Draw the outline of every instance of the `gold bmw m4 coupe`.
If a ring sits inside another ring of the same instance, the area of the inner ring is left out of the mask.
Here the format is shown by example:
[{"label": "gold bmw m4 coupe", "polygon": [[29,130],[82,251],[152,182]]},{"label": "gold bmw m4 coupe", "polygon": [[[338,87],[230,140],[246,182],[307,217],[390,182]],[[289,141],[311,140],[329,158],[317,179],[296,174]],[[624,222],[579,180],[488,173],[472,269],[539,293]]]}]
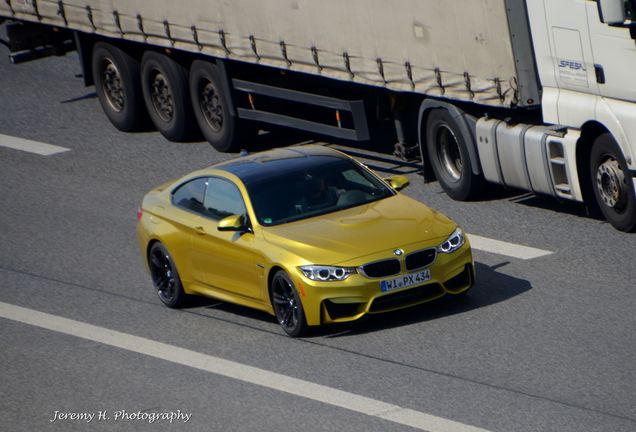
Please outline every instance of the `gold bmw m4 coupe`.
[{"label": "gold bmw m4 coupe", "polygon": [[338,151],[323,146],[299,146],[248,155],[198,171],[154,189],[145,196],[138,215],[138,241],[154,285],[162,302],[169,307],[180,308],[189,294],[197,294],[262,310],[274,315],[285,332],[293,337],[299,336],[310,326],[355,320],[365,315],[395,310],[430,301],[445,295],[463,293],[474,284],[474,264],[468,239],[455,222],[419,202],[398,192],[409,184],[406,177],[398,176],[383,180],[359,162]]}]

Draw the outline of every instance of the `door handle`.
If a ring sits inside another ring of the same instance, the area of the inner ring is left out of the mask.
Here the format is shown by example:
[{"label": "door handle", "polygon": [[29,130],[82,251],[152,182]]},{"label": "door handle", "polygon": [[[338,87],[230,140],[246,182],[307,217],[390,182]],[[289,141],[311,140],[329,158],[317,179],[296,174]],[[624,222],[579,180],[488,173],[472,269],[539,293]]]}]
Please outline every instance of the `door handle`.
[{"label": "door handle", "polygon": [[206,233],[205,228],[204,230],[203,226],[195,226],[194,228],[197,233],[197,234],[201,235],[205,235]]},{"label": "door handle", "polygon": [[603,66],[599,64],[595,64],[594,66],[595,70],[596,78],[597,83],[601,84],[605,84],[605,75],[604,71]]}]

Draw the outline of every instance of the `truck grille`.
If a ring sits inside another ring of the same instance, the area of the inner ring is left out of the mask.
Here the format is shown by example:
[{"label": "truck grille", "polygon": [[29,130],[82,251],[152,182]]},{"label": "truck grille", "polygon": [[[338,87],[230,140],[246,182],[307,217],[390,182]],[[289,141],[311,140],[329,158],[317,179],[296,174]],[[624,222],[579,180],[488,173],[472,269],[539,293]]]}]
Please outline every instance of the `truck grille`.
[{"label": "truck grille", "polygon": [[435,260],[436,254],[436,248],[430,248],[420,251],[414,252],[406,256],[405,261],[406,269],[410,271],[428,266]]},{"label": "truck grille", "polygon": [[384,260],[371,263],[361,266],[361,269],[364,275],[371,278],[376,278],[385,277],[393,275],[399,274],[401,270],[400,261],[397,259],[388,259]]}]

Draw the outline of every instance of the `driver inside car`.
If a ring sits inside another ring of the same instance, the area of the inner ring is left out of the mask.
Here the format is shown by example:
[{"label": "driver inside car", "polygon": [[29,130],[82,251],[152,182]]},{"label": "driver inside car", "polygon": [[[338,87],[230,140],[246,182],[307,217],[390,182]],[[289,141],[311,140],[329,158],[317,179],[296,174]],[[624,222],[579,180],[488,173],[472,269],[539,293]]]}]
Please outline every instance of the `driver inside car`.
[{"label": "driver inside car", "polygon": [[311,211],[335,206],[338,200],[338,189],[332,186],[328,186],[324,178],[325,177],[310,174],[306,174],[304,180],[303,195],[296,207],[298,212]]}]

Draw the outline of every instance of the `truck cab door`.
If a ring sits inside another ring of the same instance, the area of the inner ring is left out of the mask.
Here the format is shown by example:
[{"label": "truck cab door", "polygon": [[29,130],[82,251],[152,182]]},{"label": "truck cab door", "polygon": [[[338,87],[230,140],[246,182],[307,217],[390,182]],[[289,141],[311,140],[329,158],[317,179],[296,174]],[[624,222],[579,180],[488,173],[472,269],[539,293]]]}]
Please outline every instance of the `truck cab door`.
[{"label": "truck cab door", "polygon": [[[544,114],[546,121],[573,126],[579,126],[594,116],[595,98],[599,93],[599,88],[594,67],[595,61],[593,54],[588,23],[589,5],[596,7],[596,2],[585,0],[529,0],[529,8],[534,15],[531,19],[539,20],[544,12],[545,24],[541,29],[547,34],[550,61],[554,75],[544,80]],[[542,12],[538,6],[540,1],[543,7]],[[549,68],[543,67],[541,71],[546,72]]]},{"label": "truck cab door", "polygon": [[[589,6],[596,8],[596,3],[585,0],[544,0],[551,42],[556,81],[559,88],[598,95],[599,89],[596,79],[594,65],[595,63],[590,38],[588,23]],[[598,19],[598,12],[593,8],[592,10]]]},{"label": "truck cab door", "polygon": [[636,86],[634,76],[636,69],[636,42],[632,36],[628,26],[612,26],[601,22],[596,2],[587,1],[587,5],[591,44],[596,67],[599,84],[600,94],[606,97],[631,101],[636,101]]}]

